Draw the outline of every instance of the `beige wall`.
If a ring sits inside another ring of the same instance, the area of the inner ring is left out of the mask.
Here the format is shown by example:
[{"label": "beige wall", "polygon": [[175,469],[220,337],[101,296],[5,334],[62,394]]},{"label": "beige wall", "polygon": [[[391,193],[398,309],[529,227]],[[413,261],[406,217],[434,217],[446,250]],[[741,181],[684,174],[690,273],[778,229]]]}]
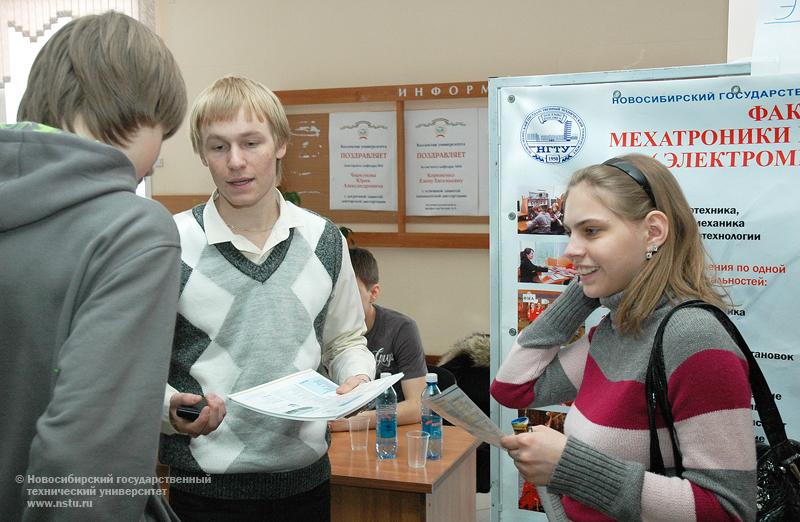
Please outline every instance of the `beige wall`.
[{"label": "beige wall", "polygon": [[[726,61],[728,0],[523,0],[492,2],[481,0],[409,0],[391,3],[379,0],[158,0],[158,29],[181,65],[191,99],[216,78],[227,73],[240,73],[254,78],[277,90],[396,84],[472,81],[495,77],[718,63]],[[441,354],[456,340],[474,331],[489,331],[489,251],[414,249],[373,249],[381,268],[383,293],[379,302],[413,316],[419,324],[427,354]],[[209,193],[214,188],[206,171],[191,151],[186,125],[162,149],[163,166],[152,181],[154,195]]]}]

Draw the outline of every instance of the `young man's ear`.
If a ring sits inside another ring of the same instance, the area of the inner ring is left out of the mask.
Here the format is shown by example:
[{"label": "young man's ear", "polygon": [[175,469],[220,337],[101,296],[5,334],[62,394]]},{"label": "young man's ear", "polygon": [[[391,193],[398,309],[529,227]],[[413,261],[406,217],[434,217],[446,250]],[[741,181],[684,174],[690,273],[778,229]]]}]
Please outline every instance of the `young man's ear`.
[{"label": "young man's ear", "polygon": [[651,245],[662,246],[666,241],[669,231],[669,223],[668,219],[664,213],[658,210],[654,210],[647,214],[644,220],[647,230],[647,242]]},{"label": "young man's ear", "polygon": [[370,303],[374,303],[380,293],[380,287],[379,283],[375,283],[370,289],[369,292],[370,297],[369,301]]},{"label": "young man's ear", "polygon": [[285,156],[287,149],[287,144],[284,144],[276,150],[276,154],[275,155],[277,159],[281,159]]}]

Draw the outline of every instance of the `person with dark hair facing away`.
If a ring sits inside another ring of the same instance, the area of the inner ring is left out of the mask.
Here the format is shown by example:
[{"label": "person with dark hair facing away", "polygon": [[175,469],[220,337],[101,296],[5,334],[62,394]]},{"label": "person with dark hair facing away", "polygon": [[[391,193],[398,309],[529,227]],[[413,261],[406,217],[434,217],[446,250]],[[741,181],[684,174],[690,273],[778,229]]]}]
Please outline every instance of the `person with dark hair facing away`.
[{"label": "person with dark hair facing away", "polygon": [[533,220],[529,221],[527,227],[527,233],[542,234],[551,234],[551,219],[547,211],[546,205],[541,205],[539,208],[537,213]]},{"label": "person with dark hair facing away", "polygon": [[[163,41],[143,24],[118,12],[73,19],[51,37],[34,61],[18,113],[19,123],[0,127],[0,296],[0,394],[7,399],[0,413],[0,510],[3,520],[115,520],[174,519],[154,485],[161,405],[176,315],[180,270],[180,245],[175,224],[162,205],[135,195],[136,184],[151,173],[163,140],[175,134],[186,112],[186,90],[180,70]],[[132,494],[100,495],[101,484],[116,488],[136,485]]]},{"label": "person with dark hair facing away", "polygon": [[532,248],[525,248],[520,254],[519,282],[533,283],[538,282],[538,273],[546,273],[550,270],[546,267],[537,266],[533,264],[534,252]]},{"label": "person with dark hair facing away", "polygon": [[[356,276],[367,328],[366,338],[368,347],[375,357],[376,363],[376,378],[382,372],[398,373],[403,371],[404,377],[394,385],[398,398],[397,416],[399,425],[420,423],[421,395],[425,387],[425,377],[427,370],[424,351],[416,322],[402,313],[379,306],[375,302],[380,293],[379,274],[377,262],[371,252],[365,249],[356,247],[350,249],[350,257]],[[330,423],[332,431],[347,431],[347,421],[341,419]],[[371,428],[375,427],[375,410],[368,410],[358,413],[369,418]]]},{"label": "person with dark hair facing away", "polygon": [[[582,279],[569,287],[532,323],[521,332],[495,376],[490,392],[501,404],[513,408],[535,408],[574,400],[561,433],[543,425],[533,426],[532,431],[500,439],[522,476],[539,487],[550,520],[754,521],[756,516],[756,451],[752,428],[751,397],[747,361],[724,327],[710,311],[692,307],[675,312],[663,331],[663,355],[670,403],[685,470],[677,477],[672,453],[661,448],[668,476],[651,472],[649,427],[645,380],[654,338],[662,320],[678,303],[697,298],[727,310],[723,289],[716,285],[693,212],[672,172],[650,156],[631,154],[575,171],[566,187],[564,224],[571,237],[563,255],[571,259]],[[589,315],[601,305],[611,311],[587,334],[572,342],[572,337]]]}]

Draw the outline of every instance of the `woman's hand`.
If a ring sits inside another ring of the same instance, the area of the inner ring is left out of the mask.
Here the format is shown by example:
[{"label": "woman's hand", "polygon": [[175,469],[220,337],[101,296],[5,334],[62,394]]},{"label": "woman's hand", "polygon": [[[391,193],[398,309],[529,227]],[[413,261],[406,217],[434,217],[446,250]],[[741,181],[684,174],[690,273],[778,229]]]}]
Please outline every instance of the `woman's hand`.
[{"label": "woman's hand", "polygon": [[513,460],[516,467],[526,480],[538,486],[544,486],[549,484],[553,471],[565,448],[567,439],[564,434],[545,426],[539,425],[531,427],[531,431],[521,434],[503,437],[500,442]]}]

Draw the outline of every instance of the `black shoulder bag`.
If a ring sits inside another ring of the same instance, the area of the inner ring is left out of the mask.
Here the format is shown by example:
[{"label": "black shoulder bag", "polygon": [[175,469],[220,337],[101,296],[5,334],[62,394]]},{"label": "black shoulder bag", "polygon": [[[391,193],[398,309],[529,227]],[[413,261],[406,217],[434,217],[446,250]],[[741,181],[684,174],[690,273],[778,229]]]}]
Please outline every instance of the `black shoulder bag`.
[{"label": "black shoulder bag", "polygon": [[746,358],[749,366],[749,379],[755,403],[768,443],[757,443],[757,505],[758,509],[757,520],[765,522],[800,521],[800,443],[787,438],[784,425],[767,382],[747,344],[736,327],[722,310],[708,303],[694,299],[674,307],[661,322],[656,333],[646,376],[646,392],[650,437],[650,471],[663,475],[665,471],[656,429],[656,409],[662,414],[669,434],[675,465],[676,475],[680,477],[684,471],[679,444],[667,392],[667,382],[663,354],[662,340],[666,325],[673,313],[680,309],[692,307],[702,308],[712,312],[725,328]]}]

